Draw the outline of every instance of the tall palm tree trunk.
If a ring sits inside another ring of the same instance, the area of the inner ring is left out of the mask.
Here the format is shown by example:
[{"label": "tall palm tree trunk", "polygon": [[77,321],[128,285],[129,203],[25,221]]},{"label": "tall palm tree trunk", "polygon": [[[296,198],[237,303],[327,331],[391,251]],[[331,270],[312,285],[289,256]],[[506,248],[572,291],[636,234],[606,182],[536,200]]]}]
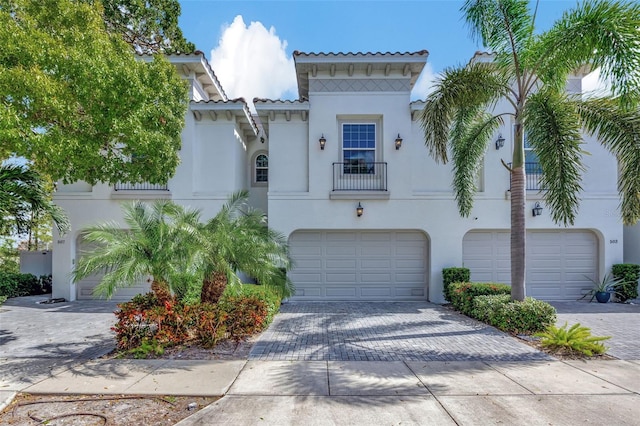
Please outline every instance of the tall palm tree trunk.
[{"label": "tall palm tree trunk", "polygon": [[201,303],[209,303],[213,304],[217,303],[220,298],[224,292],[228,282],[227,275],[223,272],[215,272],[208,277],[204,280],[202,289],[201,294]]},{"label": "tall palm tree trunk", "polygon": [[526,196],[525,177],[525,166],[523,125],[517,121],[515,127],[515,134],[513,160],[513,167],[511,173],[511,227],[510,244],[511,272],[511,299],[520,301],[524,300],[526,294],[525,287],[525,273],[526,269],[525,256],[526,239],[525,208]]}]

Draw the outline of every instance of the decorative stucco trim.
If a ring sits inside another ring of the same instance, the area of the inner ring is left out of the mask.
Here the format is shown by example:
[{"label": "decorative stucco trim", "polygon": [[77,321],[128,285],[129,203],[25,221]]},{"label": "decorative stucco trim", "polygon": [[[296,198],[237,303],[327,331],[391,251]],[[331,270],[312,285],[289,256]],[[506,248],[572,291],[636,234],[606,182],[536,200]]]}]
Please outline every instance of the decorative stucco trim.
[{"label": "decorative stucco trim", "polygon": [[311,79],[309,82],[309,92],[402,92],[411,90],[410,79]]}]

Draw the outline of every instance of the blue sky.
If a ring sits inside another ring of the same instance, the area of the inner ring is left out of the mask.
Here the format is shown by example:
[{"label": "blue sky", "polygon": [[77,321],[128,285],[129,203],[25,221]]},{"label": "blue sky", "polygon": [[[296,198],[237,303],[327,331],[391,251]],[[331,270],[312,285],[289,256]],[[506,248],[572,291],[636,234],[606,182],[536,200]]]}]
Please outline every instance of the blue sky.
[{"label": "blue sky", "polygon": [[[482,46],[471,40],[460,10],[463,1],[451,0],[373,1],[309,1],[305,0],[289,1],[264,0],[260,1],[180,0],[182,11],[180,25],[186,37],[210,59],[216,73],[230,96],[251,99],[255,96],[292,99],[297,97],[291,59],[294,50],[307,52],[414,51],[425,49],[430,52],[424,78],[417,86],[413,98],[422,98],[435,74],[447,67],[466,63],[476,50],[482,50]],[[546,29],[568,9],[576,4],[576,0],[540,0],[537,29]],[[260,75],[271,74],[267,79]]]}]

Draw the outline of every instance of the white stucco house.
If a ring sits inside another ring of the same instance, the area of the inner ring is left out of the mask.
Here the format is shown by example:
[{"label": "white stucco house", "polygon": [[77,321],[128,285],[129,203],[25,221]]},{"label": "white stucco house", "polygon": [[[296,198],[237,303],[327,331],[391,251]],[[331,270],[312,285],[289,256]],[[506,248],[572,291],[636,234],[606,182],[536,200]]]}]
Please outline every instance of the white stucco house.
[{"label": "white stucco house", "polygon": [[[290,274],[297,290],[293,300],[428,300],[442,303],[442,268],[463,265],[471,269],[473,281],[510,282],[509,240],[510,214],[509,173],[500,161],[510,162],[513,136],[512,123],[506,122],[487,151],[478,181],[480,189],[470,218],[459,217],[451,186],[451,166],[438,164],[428,155],[418,117],[424,102],[410,102],[410,92],[427,61],[428,51],[406,53],[294,53],[299,101],[254,99],[257,115],[252,115],[244,99],[228,99],[203,54],[178,55],[168,58],[191,84],[191,100],[186,118],[180,165],[166,187],[154,185],[89,185],[81,182],[59,187],[54,200],[68,212],[73,230],[65,236],[54,236],[53,296],[72,300],[90,298],[98,277],[73,284],[69,275],[83,246],[79,232],[84,226],[108,219],[121,220],[120,202],[130,198],[151,199],[162,197],[203,210],[203,217],[213,216],[231,192],[248,188],[252,205],[267,212],[270,226],[288,236],[296,267]],[[592,138],[586,137],[584,148],[593,155],[585,157],[584,193],[575,226],[567,228],[554,225],[545,207],[536,176],[535,153],[529,153],[528,202],[527,295],[549,300],[574,300],[591,284],[587,276],[596,279],[624,260],[625,233],[618,210],[617,161]],[[583,74],[575,74],[566,88],[579,93]],[[141,286],[120,291],[115,298],[125,299],[145,288]],[[532,212],[537,203],[543,210],[535,217]]]}]

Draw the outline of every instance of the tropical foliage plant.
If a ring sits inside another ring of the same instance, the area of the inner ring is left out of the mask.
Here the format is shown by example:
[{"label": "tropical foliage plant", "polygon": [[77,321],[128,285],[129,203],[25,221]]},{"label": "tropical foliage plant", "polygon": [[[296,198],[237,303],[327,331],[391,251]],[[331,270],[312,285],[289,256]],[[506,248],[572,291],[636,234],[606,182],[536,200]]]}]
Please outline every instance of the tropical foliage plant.
[{"label": "tropical foliage plant", "polygon": [[26,233],[30,230],[33,224],[33,218],[43,215],[52,219],[61,233],[65,233],[69,228],[69,222],[63,210],[52,202],[50,192],[46,190],[44,178],[39,173],[25,165],[11,164],[0,164],[0,235],[14,235]]},{"label": "tropical foliage plant", "polygon": [[585,355],[590,357],[599,354],[604,354],[607,349],[601,342],[610,339],[610,336],[593,336],[590,329],[577,323],[567,329],[567,322],[561,328],[551,324],[545,331],[536,334],[536,336],[541,338],[541,342],[542,346],[555,352],[569,355],[580,354]]},{"label": "tropical foliage plant", "polygon": [[241,283],[241,273],[253,278],[261,284],[277,288],[283,298],[291,294],[292,286],[285,273],[291,266],[287,245],[283,236],[267,227],[265,214],[247,206],[248,192],[242,191],[232,195],[217,215],[207,222],[202,222],[199,211],[186,208],[166,200],[158,200],[150,204],[139,201],[123,205],[125,229],[120,225],[112,222],[83,229],[83,240],[93,245],[93,249],[82,255],[72,275],[76,282],[96,273],[105,272],[104,277],[96,289],[98,295],[112,297],[118,288],[131,286],[143,281],[147,276],[151,277],[152,289],[160,300],[166,300],[173,294],[178,296],[180,300],[195,302],[194,295],[198,295],[201,302],[216,303],[225,290],[228,283],[235,285]]},{"label": "tropical foliage plant", "polygon": [[[468,65],[447,69],[435,84],[435,89],[427,98],[421,117],[426,146],[437,162],[453,161],[453,186],[460,214],[466,217],[471,213],[476,186],[476,178],[488,145],[501,126],[514,127],[514,143],[511,164],[506,166],[511,176],[511,271],[512,299],[523,300],[525,296],[525,131],[530,146],[537,154],[542,171],[540,184],[545,190],[542,195],[554,221],[563,226],[572,225],[576,218],[582,189],[581,179],[585,169],[582,130],[597,136],[598,141],[617,158],[619,165],[619,188],[621,195],[621,214],[625,224],[635,224],[640,217],[640,118],[638,106],[640,90],[640,4],[633,2],[602,0],[583,1],[567,12],[545,32],[536,32],[536,14],[539,1],[533,2],[535,9],[530,10],[530,0],[466,0],[462,9],[472,36],[488,49],[490,62],[475,58]],[[566,92],[567,79],[571,74],[599,69],[601,77],[611,83],[611,94],[588,97]],[[509,109],[496,111],[495,106],[503,99]]]}]

